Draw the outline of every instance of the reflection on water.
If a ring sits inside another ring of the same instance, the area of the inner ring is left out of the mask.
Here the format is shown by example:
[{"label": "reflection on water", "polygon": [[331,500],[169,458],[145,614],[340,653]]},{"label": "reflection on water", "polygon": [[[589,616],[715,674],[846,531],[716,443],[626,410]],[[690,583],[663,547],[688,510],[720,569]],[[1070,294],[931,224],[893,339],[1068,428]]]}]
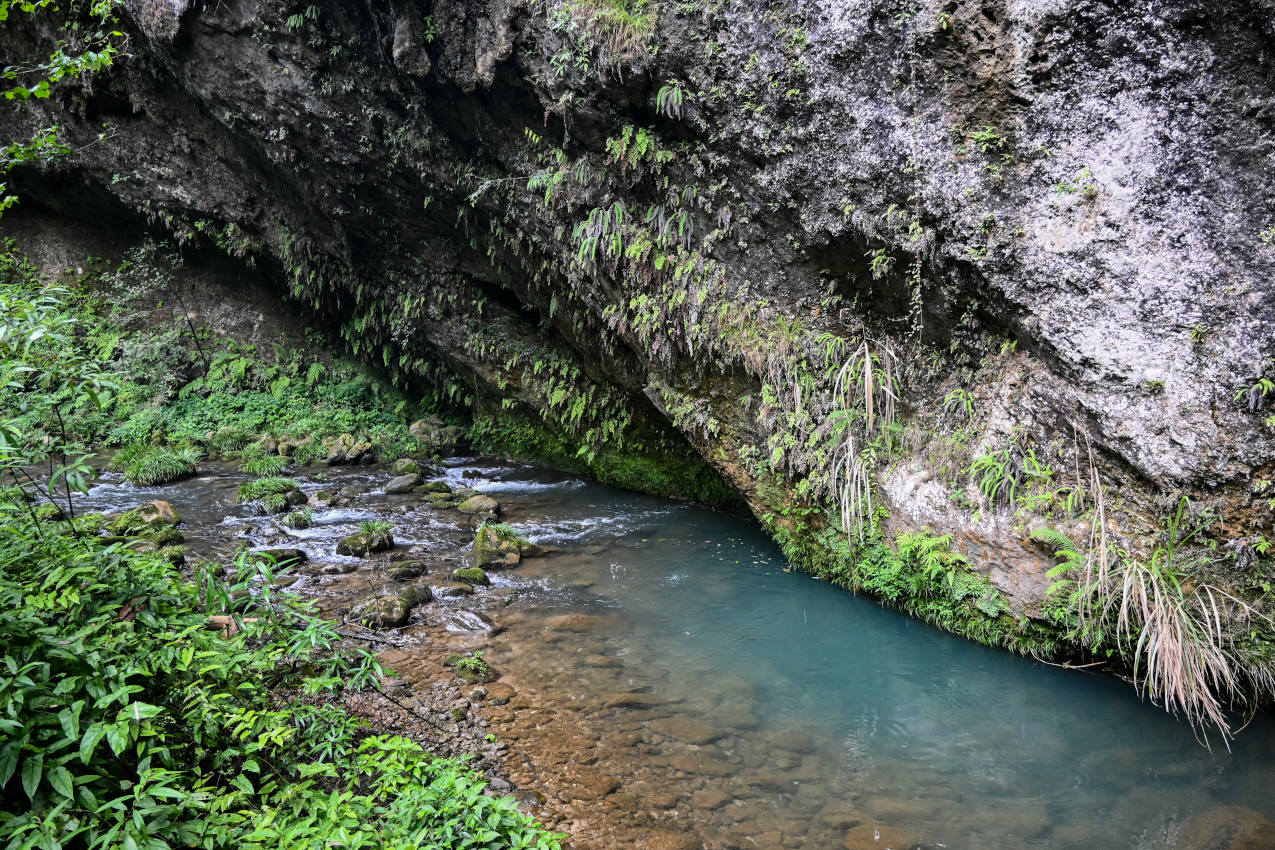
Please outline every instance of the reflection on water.
[{"label": "reflection on water", "polygon": [[[605,824],[579,846],[662,846],[648,837],[658,829],[713,848],[948,847],[974,850],[1275,847],[1275,843],[1213,844],[1210,824],[1241,824],[1263,836],[1263,817],[1275,818],[1271,787],[1275,729],[1266,717],[1249,726],[1229,752],[1201,748],[1188,729],[1111,678],[1062,670],[947,636],[874,603],[788,571],[779,551],[753,524],[707,510],[626,493],[531,468],[476,461],[456,463],[445,476],[455,486],[473,486],[502,500],[509,521],[556,552],[496,576],[491,594],[518,590],[515,603],[497,613],[505,632],[490,639],[489,658],[521,698],[491,710],[493,726],[538,764],[535,780],[557,788],[552,806]],[[385,469],[314,470],[300,478],[304,489],[353,487],[357,497],[343,507],[317,511],[315,527],[292,533],[235,505],[239,475],[218,468],[194,481],[143,490],[105,481],[87,499],[88,509],[112,509],[154,497],[172,500],[188,519],[184,529],[197,548],[228,550],[237,538],[259,545],[297,545],[319,562],[345,561],[331,554],[334,540],[367,519],[390,516],[399,542],[461,563],[470,532],[454,513],[431,511],[409,498],[384,496]],[[365,577],[351,587],[383,586],[382,578]],[[322,595],[326,579],[297,587]]]}]

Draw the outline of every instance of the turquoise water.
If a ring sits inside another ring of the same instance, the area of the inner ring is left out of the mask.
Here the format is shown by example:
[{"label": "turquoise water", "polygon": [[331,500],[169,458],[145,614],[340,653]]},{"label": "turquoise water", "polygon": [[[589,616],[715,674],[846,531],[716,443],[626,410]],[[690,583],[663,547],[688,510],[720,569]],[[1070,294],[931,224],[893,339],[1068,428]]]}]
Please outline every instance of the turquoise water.
[{"label": "turquoise water", "polygon": [[[544,600],[545,606],[612,615],[619,626],[606,639],[609,651],[630,661],[630,678],[660,693],[712,694],[716,682],[747,681],[760,726],[738,737],[765,738],[797,729],[815,735],[827,796],[851,800],[869,816],[902,830],[925,848],[1163,848],[1192,846],[1203,827],[1190,821],[1221,806],[1246,806],[1245,818],[1275,817],[1272,788],[1275,727],[1266,716],[1249,725],[1231,747],[1203,748],[1188,726],[1139,698],[1130,686],[1111,677],[1058,668],[953,637],[872,602],[789,570],[776,546],[751,523],[693,506],[676,505],[578,482],[534,486],[494,480],[485,486],[519,491],[532,535],[564,548],[563,566],[547,565],[551,581],[593,583],[569,601]],[[786,840],[784,846],[820,846],[830,833]],[[727,737],[716,749],[728,753],[734,742]],[[696,713],[693,698],[681,711]],[[712,707],[699,709],[713,721]]]},{"label": "turquoise water", "polygon": [[[786,848],[1026,850],[1264,850],[1275,846],[1275,724],[1260,716],[1227,749],[1201,747],[1189,729],[1112,677],[1062,669],[949,636],[887,608],[789,570],[777,547],[751,522],[704,509],[631,494],[530,468],[477,461],[458,462],[447,477],[500,498],[509,521],[558,552],[492,576],[516,601],[490,613],[514,624],[488,648],[494,665],[518,677],[539,732],[525,739],[543,774],[569,782],[582,769],[623,779],[612,796],[580,802],[577,815],[608,827],[576,847],[642,847],[651,824],[688,836],[711,850]],[[186,516],[187,542],[223,550],[244,538],[256,545],[300,545],[317,562],[358,561],[331,555],[335,539],[365,518],[392,517],[398,540],[464,564],[471,534],[455,514],[418,509],[376,491],[389,475],[382,469],[312,470],[300,479],[307,491],[354,483],[368,492],[340,510],[320,510],[314,529],[285,533],[264,519],[244,515],[233,494],[244,476],[216,467],[194,480],[158,488],[136,488],[105,478],[83,502],[86,509],[110,510],[150,498],[170,498]],[[632,690],[658,698],[654,707],[617,706],[607,695]],[[359,593],[386,582],[372,562],[356,565]],[[554,632],[558,614],[586,615]],[[1249,831],[1247,844],[1225,836],[1236,829]],[[320,583],[305,590],[322,596],[333,589]]]}]

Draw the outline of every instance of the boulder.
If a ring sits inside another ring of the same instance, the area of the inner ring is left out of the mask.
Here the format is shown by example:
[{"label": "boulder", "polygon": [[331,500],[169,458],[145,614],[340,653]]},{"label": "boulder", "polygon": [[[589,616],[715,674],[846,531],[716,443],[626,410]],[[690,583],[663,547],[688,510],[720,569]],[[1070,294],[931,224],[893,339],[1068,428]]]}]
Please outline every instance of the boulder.
[{"label": "boulder", "polygon": [[462,582],[471,585],[490,585],[490,580],[485,571],[479,567],[469,567],[453,570],[452,575],[453,581]]},{"label": "boulder", "polygon": [[400,475],[391,479],[386,485],[384,489],[386,494],[408,493],[421,482],[421,477],[419,473],[409,473]]},{"label": "boulder", "polygon": [[441,480],[435,480],[431,481],[427,481],[415,488],[417,492],[427,493],[452,494],[452,487],[445,481]]},{"label": "boulder", "polygon": [[390,532],[365,532],[356,533],[341,539],[338,543],[336,549],[336,554],[343,555],[361,557],[377,552],[393,548],[395,544]]},{"label": "boulder", "polygon": [[391,563],[387,569],[387,575],[391,580],[400,581],[416,578],[428,572],[426,564],[419,560],[411,559]]},{"label": "boulder", "polygon": [[422,473],[422,469],[416,461],[410,458],[400,458],[394,462],[391,468],[391,473],[395,476],[402,476],[414,474],[418,475]]},{"label": "boulder", "polygon": [[371,598],[357,605],[350,611],[350,618],[369,628],[375,629],[400,627],[406,623],[410,616],[411,608],[403,598],[397,595],[388,595]]},{"label": "boulder", "polygon": [[460,582],[444,582],[431,585],[430,588],[435,598],[454,598],[474,594],[474,589],[471,585]]},{"label": "boulder", "polygon": [[181,523],[181,515],[168,501],[157,500],[139,506],[123,513],[110,515],[110,528],[118,534],[139,533],[147,531],[158,531]]},{"label": "boulder", "polygon": [[349,619],[354,620],[369,628],[396,628],[406,624],[414,607],[427,602],[432,598],[429,587],[423,584],[414,584],[395,594],[382,595],[369,598],[351,608]]},{"label": "boulder", "polygon": [[475,557],[475,562],[478,567],[508,567],[517,565],[523,557],[532,557],[544,554],[542,548],[523,537],[512,527],[502,524],[485,523],[477,530],[473,546]]},{"label": "boulder", "polygon": [[479,494],[467,497],[457,506],[457,510],[462,513],[489,516],[496,516],[500,511],[500,504],[491,497]]},{"label": "boulder", "polygon": [[184,535],[175,528],[170,526],[157,531],[147,533],[142,535],[143,538],[161,547],[175,545],[179,545],[185,542]]},{"label": "boulder", "polygon": [[445,423],[436,417],[431,416],[425,419],[415,421],[409,427],[409,433],[413,436],[424,441],[428,441],[431,434],[436,430],[445,427]]}]

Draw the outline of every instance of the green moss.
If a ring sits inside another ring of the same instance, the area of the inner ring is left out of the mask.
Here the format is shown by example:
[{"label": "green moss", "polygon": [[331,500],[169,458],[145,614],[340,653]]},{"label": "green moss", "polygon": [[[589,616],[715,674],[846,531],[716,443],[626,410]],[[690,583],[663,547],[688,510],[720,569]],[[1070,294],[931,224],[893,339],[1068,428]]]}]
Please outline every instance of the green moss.
[{"label": "green moss", "polygon": [[468,567],[454,570],[452,576],[455,581],[471,584],[487,585],[491,582],[485,571],[478,567]]}]

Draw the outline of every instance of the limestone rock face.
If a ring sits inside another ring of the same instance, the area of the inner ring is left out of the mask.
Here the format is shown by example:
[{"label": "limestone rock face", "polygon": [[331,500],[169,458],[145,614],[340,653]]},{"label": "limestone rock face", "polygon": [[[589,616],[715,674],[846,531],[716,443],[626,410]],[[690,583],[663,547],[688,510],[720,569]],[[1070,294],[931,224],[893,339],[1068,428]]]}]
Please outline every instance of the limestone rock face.
[{"label": "limestone rock face", "polygon": [[[1241,0],[1128,4],[1091,0],[919,5],[909,17],[884,0],[817,0],[776,6],[761,32],[752,6],[654,4],[623,28],[507,0],[320,4],[319,20],[293,32],[284,5],[128,0],[121,25],[135,37],[128,61],[14,115],[12,139],[55,124],[76,156],[14,171],[12,188],[25,200],[4,221],[21,246],[53,260],[58,234],[156,225],[319,311],[335,328],[361,316],[346,332],[410,382],[430,383],[479,412],[473,431],[618,483],[669,495],[700,496],[725,482],[775,531],[796,531],[783,510],[808,497],[829,508],[827,476],[846,399],[834,380],[860,351],[896,384],[900,431],[873,472],[891,531],[963,532],[953,542],[1006,598],[1012,614],[1039,618],[1052,559],[1028,537],[1034,525],[1067,526],[1093,507],[1092,473],[1121,498],[1107,504],[1114,546],[1148,549],[1180,494],[1223,519],[1209,532],[1225,553],[1247,553],[1275,519],[1259,489],[1275,468],[1266,378],[1275,378],[1275,121],[1266,62],[1275,33],[1270,3]],[[43,62],[58,35],[37,19],[5,33],[11,64]],[[1002,452],[1024,501],[989,503],[971,463]],[[466,429],[424,419],[412,431],[433,452],[463,448]],[[332,445],[329,463],[365,462],[371,446],[353,436]],[[1233,558],[1211,580],[1245,573]]]}]

